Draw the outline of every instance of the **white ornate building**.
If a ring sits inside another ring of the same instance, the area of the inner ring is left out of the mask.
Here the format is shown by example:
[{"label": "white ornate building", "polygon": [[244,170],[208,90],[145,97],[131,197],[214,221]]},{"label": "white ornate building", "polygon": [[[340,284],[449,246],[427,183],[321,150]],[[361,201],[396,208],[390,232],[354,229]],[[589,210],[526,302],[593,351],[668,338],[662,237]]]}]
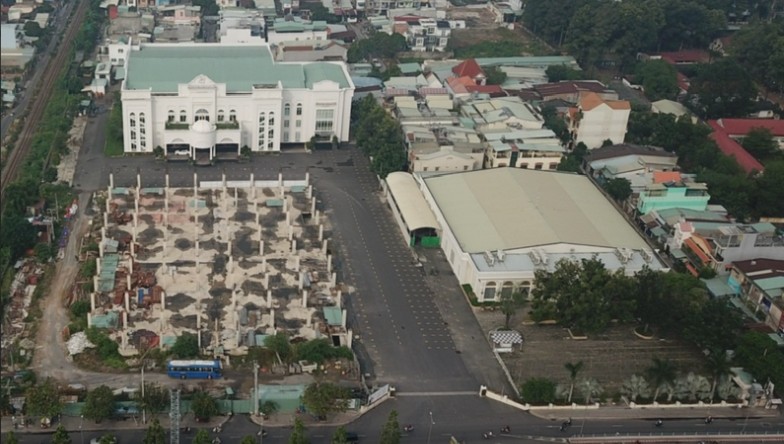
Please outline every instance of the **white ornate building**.
[{"label": "white ornate building", "polygon": [[169,158],[192,158],[200,162],[211,162],[217,157],[236,157],[244,146],[253,151],[279,151],[282,144],[303,144],[315,136],[348,140],[351,104],[354,86],[343,62],[276,63],[267,45],[181,44],[145,44],[128,47],[126,63],[127,73],[121,92],[123,111],[124,151],[128,153],[150,152],[160,146]]}]

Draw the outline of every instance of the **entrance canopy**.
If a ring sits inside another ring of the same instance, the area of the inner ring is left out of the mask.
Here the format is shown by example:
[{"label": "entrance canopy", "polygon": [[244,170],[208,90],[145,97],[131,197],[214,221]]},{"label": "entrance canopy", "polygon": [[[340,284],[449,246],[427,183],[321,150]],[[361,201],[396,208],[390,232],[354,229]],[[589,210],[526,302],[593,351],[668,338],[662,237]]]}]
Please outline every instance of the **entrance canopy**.
[{"label": "entrance canopy", "polygon": [[411,174],[403,172],[393,172],[388,175],[386,179],[389,191],[395,202],[402,218],[410,232],[423,228],[440,229],[440,226]]}]

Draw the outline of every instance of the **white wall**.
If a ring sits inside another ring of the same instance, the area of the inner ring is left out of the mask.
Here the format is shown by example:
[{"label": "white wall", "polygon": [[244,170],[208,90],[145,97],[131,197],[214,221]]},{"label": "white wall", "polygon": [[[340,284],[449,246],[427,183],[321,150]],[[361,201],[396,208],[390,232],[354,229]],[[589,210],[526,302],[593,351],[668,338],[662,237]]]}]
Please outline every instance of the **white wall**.
[{"label": "white wall", "polygon": [[328,40],[328,34],[327,30],[318,30],[320,31],[311,30],[300,32],[285,32],[279,33],[271,29],[268,32],[268,38],[267,38],[269,45],[278,45],[283,42],[313,40]]},{"label": "white wall", "polygon": [[611,108],[605,104],[602,104],[589,111],[583,111],[583,116],[579,124],[577,132],[576,143],[583,142],[590,149],[601,147],[604,140],[610,139],[615,144],[623,143],[625,136],[630,110],[628,109],[617,110]]}]

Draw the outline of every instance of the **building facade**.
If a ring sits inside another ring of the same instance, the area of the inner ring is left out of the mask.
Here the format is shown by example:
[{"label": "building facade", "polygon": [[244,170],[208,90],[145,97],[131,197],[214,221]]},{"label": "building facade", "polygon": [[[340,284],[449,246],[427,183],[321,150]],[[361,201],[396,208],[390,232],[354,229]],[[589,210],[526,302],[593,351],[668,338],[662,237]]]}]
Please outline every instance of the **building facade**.
[{"label": "building facade", "polygon": [[124,151],[128,153],[149,153],[159,146],[167,157],[212,161],[217,157],[236,157],[244,147],[253,152],[279,151],[284,144],[302,144],[316,137],[348,141],[351,104],[354,88],[344,62],[296,63],[275,63],[268,46],[256,45],[196,44],[150,44],[129,48],[126,64],[127,74],[121,89],[123,114]]},{"label": "building facade", "polygon": [[578,103],[578,107],[571,109],[569,115],[569,127],[573,134],[575,143],[583,143],[590,149],[600,148],[605,141],[609,140],[614,144],[619,144],[624,142],[631,107],[629,101],[613,100],[604,100],[597,93],[590,92],[581,94]]}]

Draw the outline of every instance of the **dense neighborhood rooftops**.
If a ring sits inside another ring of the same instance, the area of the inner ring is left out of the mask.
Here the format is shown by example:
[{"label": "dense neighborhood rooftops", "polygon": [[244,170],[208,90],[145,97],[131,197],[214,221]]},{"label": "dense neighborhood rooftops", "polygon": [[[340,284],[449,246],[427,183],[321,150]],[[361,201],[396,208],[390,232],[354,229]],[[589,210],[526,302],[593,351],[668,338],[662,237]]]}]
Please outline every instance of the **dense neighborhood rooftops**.
[{"label": "dense neighborhood rooftops", "polygon": [[257,45],[200,44],[196,45],[180,44],[143,44],[129,55],[128,69],[124,89],[129,90],[138,90],[151,89],[153,93],[172,93],[177,92],[179,84],[187,84],[201,74],[216,83],[225,83],[227,92],[250,92],[254,85],[276,85],[279,81],[284,88],[310,88],[317,82],[328,80],[339,84],[340,88],[350,88],[352,85],[341,64],[324,62],[306,63],[275,63],[268,46]]},{"label": "dense neighborhood rooftops", "polygon": [[579,105],[583,111],[590,111],[604,104],[615,110],[630,110],[631,108],[630,102],[622,100],[604,100],[596,92],[589,91],[589,92],[580,92]]},{"label": "dense neighborhood rooftops", "polygon": [[663,52],[659,54],[662,60],[674,65],[683,64],[708,63],[710,60],[710,55],[707,51],[698,49],[691,49],[689,50],[684,50],[672,52]]},{"label": "dense neighborhood rooftops", "polygon": [[661,156],[662,157],[676,157],[676,154],[667,151],[660,147],[644,145],[628,144],[616,144],[598,148],[590,151],[585,157],[585,161],[589,163],[594,161],[631,155]]},{"label": "dense neighborhood rooftops", "polygon": [[784,276],[784,261],[768,259],[751,259],[753,260],[738,261],[734,262],[733,266],[748,276],[753,277],[763,277]]},{"label": "dense neighborhood rooftops", "polygon": [[481,68],[474,59],[469,59],[464,61],[452,68],[452,72],[458,77],[465,77],[476,78],[485,75]]},{"label": "dense neighborhood rooftops", "polygon": [[533,86],[533,90],[543,97],[566,94],[571,94],[583,91],[589,91],[599,93],[608,91],[608,89],[605,85],[598,81],[563,81],[559,82],[547,83]]},{"label": "dense neighborhood rooftops", "polygon": [[554,244],[574,244],[610,248],[647,248],[644,241],[596,187],[584,176],[566,173],[509,168],[495,168],[425,177],[424,181],[434,200],[463,250],[470,253],[479,253],[492,250],[506,250]]}]

